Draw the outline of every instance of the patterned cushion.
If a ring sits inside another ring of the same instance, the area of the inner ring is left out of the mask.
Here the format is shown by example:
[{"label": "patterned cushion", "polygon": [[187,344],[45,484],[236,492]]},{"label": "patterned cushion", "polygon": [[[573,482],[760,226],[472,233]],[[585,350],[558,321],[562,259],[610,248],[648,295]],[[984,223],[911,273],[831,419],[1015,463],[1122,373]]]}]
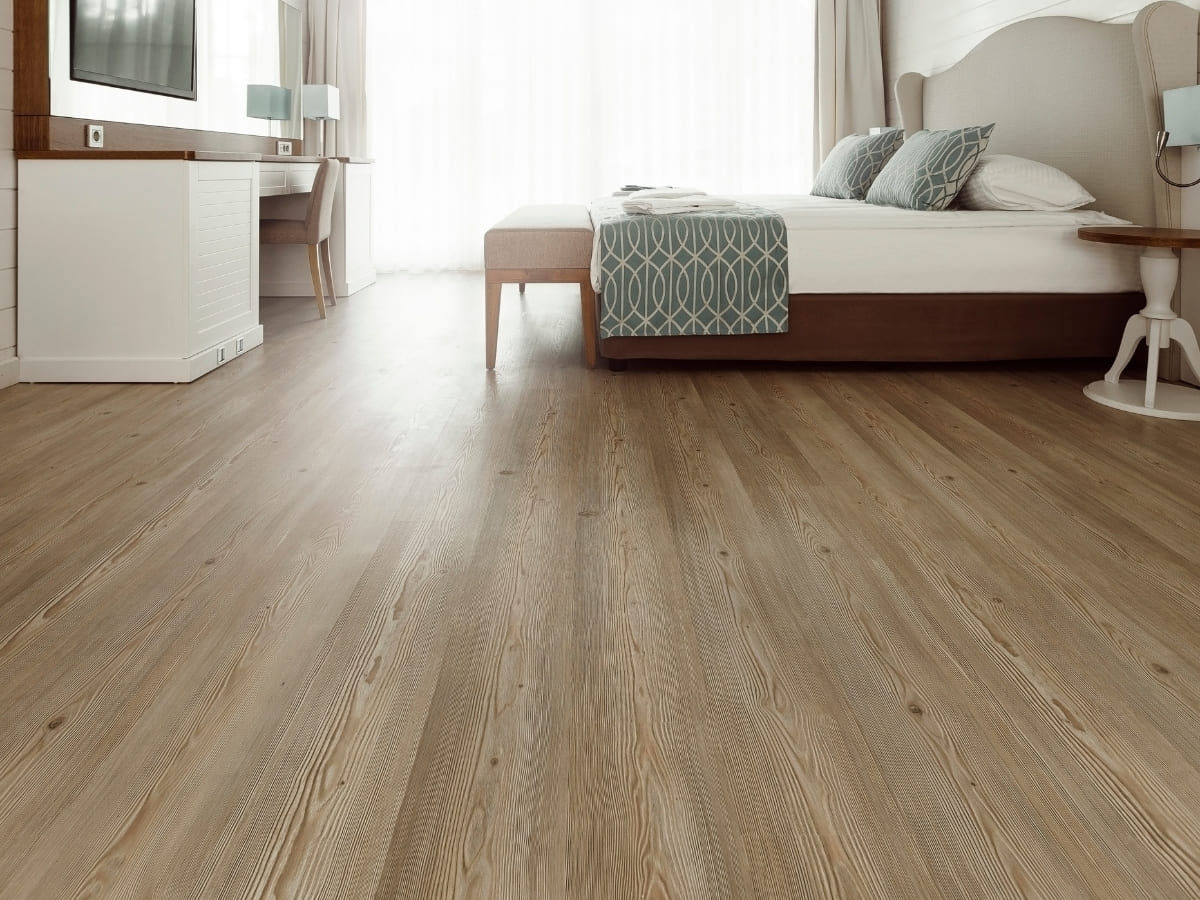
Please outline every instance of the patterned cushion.
[{"label": "patterned cushion", "polygon": [[884,168],[870,188],[866,198],[869,203],[918,210],[944,210],[952,203],[974,168],[986,147],[995,123],[988,125],[938,131],[919,131],[908,138]]},{"label": "patterned cushion", "polygon": [[1036,161],[1010,155],[996,154],[982,157],[959,194],[957,204],[963,208],[977,210],[1020,210],[1057,211],[1074,209],[1092,202],[1096,199],[1075,180],[1061,170]]},{"label": "patterned cushion", "polygon": [[840,199],[861,200],[865,198],[872,183],[903,142],[903,130],[894,128],[877,135],[850,135],[844,138],[832,149],[820,168],[811,191],[812,195]]}]

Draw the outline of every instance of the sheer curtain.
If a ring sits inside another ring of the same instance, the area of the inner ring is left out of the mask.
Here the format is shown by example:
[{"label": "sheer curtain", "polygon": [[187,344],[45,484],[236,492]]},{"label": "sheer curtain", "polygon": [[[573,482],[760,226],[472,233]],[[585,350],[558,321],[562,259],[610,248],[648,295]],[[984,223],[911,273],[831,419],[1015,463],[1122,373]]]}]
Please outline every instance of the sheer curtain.
[{"label": "sheer curtain", "polygon": [[367,0],[367,151],[376,158],[374,247],[380,270],[478,269],[482,266],[482,234],[489,225],[522,203],[587,202],[626,183],[690,185],[715,193],[806,192],[812,178],[814,0],[590,0],[439,0],[435,3],[388,0]]}]

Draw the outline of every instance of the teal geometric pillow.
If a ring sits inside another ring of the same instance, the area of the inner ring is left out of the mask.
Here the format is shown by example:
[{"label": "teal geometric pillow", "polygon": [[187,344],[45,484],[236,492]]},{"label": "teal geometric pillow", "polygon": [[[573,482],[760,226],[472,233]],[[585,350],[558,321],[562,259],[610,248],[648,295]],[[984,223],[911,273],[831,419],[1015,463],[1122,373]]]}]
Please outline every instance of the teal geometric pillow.
[{"label": "teal geometric pillow", "polygon": [[866,197],[868,203],[928,211],[944,210],[950,206],[986,148],[995,123],[987,125],[937,131],[919,131],[909,137],[891,159],[873,183]]},{"label": "teal geometric pillow", "polygon": [[832,198],[861,200],[865,198],[872,183],[903,142],[903,129],[892,129],[877,135],[850,135],[838,142],[824,161],[816,177],[811,191],[812,195]]}]

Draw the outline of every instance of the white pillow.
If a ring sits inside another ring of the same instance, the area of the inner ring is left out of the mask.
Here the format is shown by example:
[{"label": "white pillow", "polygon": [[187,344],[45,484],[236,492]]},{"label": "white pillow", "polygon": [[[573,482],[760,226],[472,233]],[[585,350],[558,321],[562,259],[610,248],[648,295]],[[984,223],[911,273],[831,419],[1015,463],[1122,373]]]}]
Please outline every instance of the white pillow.
[{"label": "white pillow", "polygon": [[961,208],[979,210],[1022,210],[1057,211],[1074,209],[1093,202],[1095,198],[1070,176],[1058,169],[1029,159],[1001,154],[982,157],[957,197]]}]

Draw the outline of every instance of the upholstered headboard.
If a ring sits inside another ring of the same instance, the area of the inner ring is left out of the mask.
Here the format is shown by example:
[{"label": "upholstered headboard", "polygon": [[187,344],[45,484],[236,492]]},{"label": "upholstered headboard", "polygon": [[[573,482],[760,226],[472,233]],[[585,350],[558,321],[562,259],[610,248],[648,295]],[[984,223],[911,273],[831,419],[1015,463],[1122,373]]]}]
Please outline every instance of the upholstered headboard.
[{"label": "upholstered headboard", "polygon": [[[896,94],[906,132],[996,122],[987,152],[1019,155],[1059,167],[1084,185],[1097,199],[1093,207],[1142,225],[1179,225],[1179,197],[1153,174],[1153,135],[1161,126],[1161,90],[1197,83],[1197,10],[1172,2],[1160,2],[1144,7],[1133,24],[1101,24],[1071,17],[1045,17],[1022,20],[988,36],[953,67],[928,77],[909,72],[896,83]],[[1178,171],[1178,150],[1167,161]]]}]

